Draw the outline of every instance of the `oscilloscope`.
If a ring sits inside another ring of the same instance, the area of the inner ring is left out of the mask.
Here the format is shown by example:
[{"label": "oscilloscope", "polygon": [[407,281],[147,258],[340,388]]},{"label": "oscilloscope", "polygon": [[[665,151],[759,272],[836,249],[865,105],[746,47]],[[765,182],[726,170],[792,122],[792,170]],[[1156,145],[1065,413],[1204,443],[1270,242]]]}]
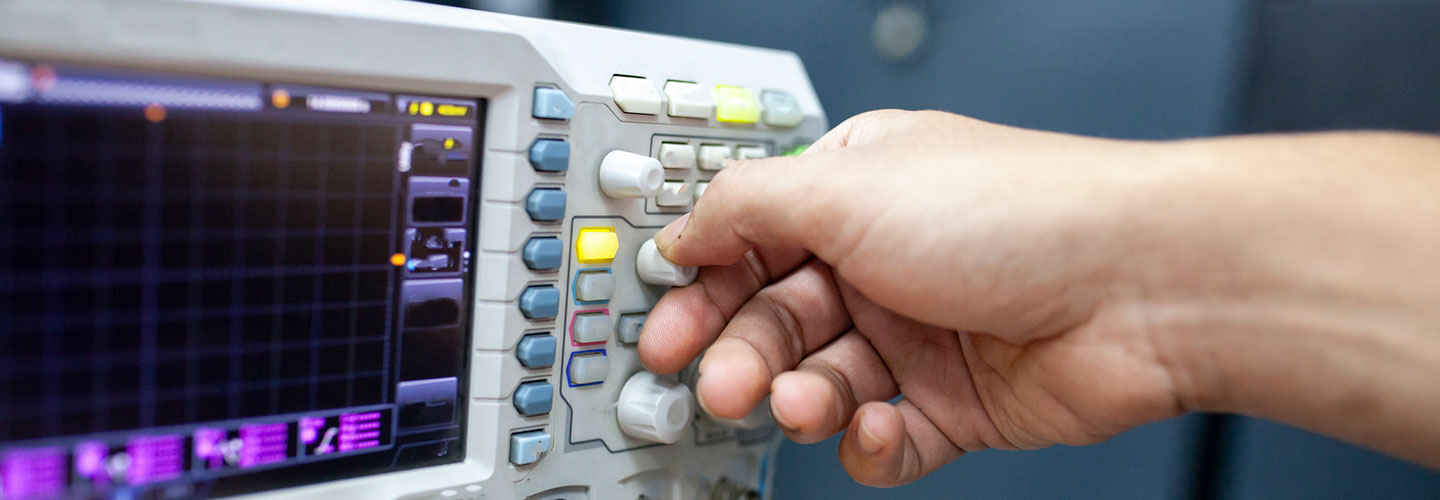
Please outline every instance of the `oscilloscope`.
[{"label": "oscilloscope", "polygon": [[800,60],[786,52],[396,1],[372,0],[12,0],[0,2],[0,498],[12,500],[75,498],[160,499],[227,497],[278,499],[730,499],[766,497],[777,430],[762,408],[739,422],[709,418],[695,405],[689,372],[661,376],[643,371],[635,349],[648,310],[669,287],[689,284],[696,270],[664,261],[649,238],[692,206],[727,159],[782,155],[819,137],[828,125]]}]

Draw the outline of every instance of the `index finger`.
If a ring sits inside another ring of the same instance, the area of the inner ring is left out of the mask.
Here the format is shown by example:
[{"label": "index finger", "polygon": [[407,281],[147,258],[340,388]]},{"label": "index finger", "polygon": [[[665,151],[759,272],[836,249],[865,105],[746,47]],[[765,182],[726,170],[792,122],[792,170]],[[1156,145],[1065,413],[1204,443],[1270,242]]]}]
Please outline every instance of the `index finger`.
[{"label": "index finger", "polygon": [[827,260],[833,256],[834,240],[838,235],[837,227],[850,226],[848,217],[853,208],[843,200],[851,196],[856,186],[839,178],[842,164],[850,161],[847,155],[837,155],[838,150],[794,157],[782,157],[730,162],[711,182],[691,213],[676,220],[655,235],[657,247],[666,259],[681,265],[728,265],[739,261],[746,252],[756,247],[803,248]]},{"label": "index finger", "polygon": [[657,373],[671,373],[681,370],[717,338],[725,326],[747,300],[775,279],[785,275],[808,259],[810,254],[799,248],[757,248],[735,264],[703,268],[695,282],[686,286],[669,290],[649,313],[640,337],[639,354],[647,370]]}]

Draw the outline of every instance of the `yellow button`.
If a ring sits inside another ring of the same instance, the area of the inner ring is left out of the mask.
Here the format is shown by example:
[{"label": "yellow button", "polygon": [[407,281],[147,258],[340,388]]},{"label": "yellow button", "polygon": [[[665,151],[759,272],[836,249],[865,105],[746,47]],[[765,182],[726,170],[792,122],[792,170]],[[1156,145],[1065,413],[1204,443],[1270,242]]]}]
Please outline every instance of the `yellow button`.
[{"label": "yellow button", "polygon": [[742,87],[726,85],[716,85],[712,93],[716,106],[716,119],[721,122],[753,124],[759,120],[761,113],[760,105],[752,93]]},{"label": "yellow button", "polygon": [[576,255],[579,263],[606,263],[612,261],[618,253],[619,244],[618,237],[613,227],[589,227],[580,229],[576,241]]}]

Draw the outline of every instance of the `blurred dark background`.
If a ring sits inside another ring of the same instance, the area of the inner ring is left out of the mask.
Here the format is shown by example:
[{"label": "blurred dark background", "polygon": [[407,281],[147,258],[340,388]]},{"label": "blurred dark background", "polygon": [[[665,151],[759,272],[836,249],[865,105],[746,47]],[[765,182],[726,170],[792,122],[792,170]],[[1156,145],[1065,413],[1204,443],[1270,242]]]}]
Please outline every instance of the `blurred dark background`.
[{"label": "blurred dark background", "polygon": [[[442,3],[795,51],[803,58],[832,124],[865,110],[884,107],[941,109],[1013,125],[1111,137],[1158,139],[1259,132],[1370,128],[1440,132],[1440,0],[734,0],[691,2],[656,0],[450,0]],[[1147,498],[1238,499],[1440,498],[1440,474],[1380,454],[1278,424],[1236,416],[1194,415],[1142,427],[1099,445],[1079,448],[1061,446],[1034,452],[985,451],[966,456],[910,486],[883,490],[855,485],[835,459],[836,440],[808,446],[785,443],[780,453],[776,492],[781,499],[836,498],[914,499],[925,498]]]}]

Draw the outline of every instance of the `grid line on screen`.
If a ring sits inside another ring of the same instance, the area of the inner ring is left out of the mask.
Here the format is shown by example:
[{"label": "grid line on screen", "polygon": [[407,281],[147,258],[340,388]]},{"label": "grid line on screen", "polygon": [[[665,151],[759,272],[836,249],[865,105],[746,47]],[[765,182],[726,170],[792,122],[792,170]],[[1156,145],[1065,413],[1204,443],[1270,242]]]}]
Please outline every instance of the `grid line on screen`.
[{"label": "grid line on screen", "polygon": [[[198,270],[203,264],[200,258],[203,248],[196,236],[204,238],[203,225],[203,214],[199,211],[190,211],[185,243],[188,249],[186,299],[191,306],[186,308],[185,319],[185,376],[187,381],[197,380],[199,376],[199,359],[196,342],[202,331],[200,325],[202,307],[193,306],[201,302],[201,288]],[[194,384],[188,382],[185,386],[184,420],[188,422],[199,421],[199,396],[202,391]],[[199,139],[190,154],[203,159],[208,156],[209,137],[206,128],[197,123],[191,125],[193,134]],[[206,182],[207,169],[196,169],[193,181],[188,188],[191,200],[204,199],[205,194],[198,187]]]},{"label": "grid line on screen", "polygon": [[[159,278],[155,274],[160,267],[159,256],[160,245],[152,236],[143,241],[143,267],[140,367],[140,385],[143,389],[139,395],[140,424],[147,427],[156,425],[156,399],[153,388],[157,386],[156,362],[158,346],[158,320],[154,317],[159,306]],[[159,186],[163,178],[161,165],[165,158],[164,138],[165,128],[161,123],[149,123],[145,134],[144,177],[145,186]],[[143,230],[146,235],[156,235],[160,230],[161,194],[151,189],[145,189],[146,198],[144,203]]]},{"label": "grid line on screen", "polygon": [[[271,324],[269,339],[269,365],[272,374],[279,372],[279,360],[276,351],[277,338],[281,328],[280,311],[281,305],[272,302],[268,307]],[[289,154],[277,159],[275,172],[276,182],[283,193],[288,187],[291,164]],[[278,381],[272,376],[269,380],[267,413],[275,413],[278,405]],[[286,280],[271,280],[272,292],[275,297],[286,297]],[[277,239],[274,243],[274,250],[282,262],[286,260],[287,245]],[[276,207],[278,220],[287,220],[290,203],[281,203]],[[289,150],[293,137],[288,133],[277,138],[281,149]],[[243,358],[244,354],[232,351],[231,356]],[[235,380],[233,384],[244,384],[245,380]]]},{"label": "grid line on screen", "polygon": [[[0,210],[0,283],[10,283],[15,279],[13,251],[10,245],[3,242],[14,241],[13,210]],[[8,339],[0,342],[0,362],[8,366],[11,361],[10,339],[13,335],[11,321],[3,318],[11,318],[15,312],[9,300],[0,291],[0,339]],[[13,180],[6,170],[0,168],[0,207],[9,208],[11,204]],[[0,401],[11,401],[10,386],[12,377],[8,370],[0,369]],[[11,436],[9,418],[0,416],[0,436]],[[0,135],[0,141],[4,140],[3,135]],[[5,146],[0,142],[0,149]]]}]

